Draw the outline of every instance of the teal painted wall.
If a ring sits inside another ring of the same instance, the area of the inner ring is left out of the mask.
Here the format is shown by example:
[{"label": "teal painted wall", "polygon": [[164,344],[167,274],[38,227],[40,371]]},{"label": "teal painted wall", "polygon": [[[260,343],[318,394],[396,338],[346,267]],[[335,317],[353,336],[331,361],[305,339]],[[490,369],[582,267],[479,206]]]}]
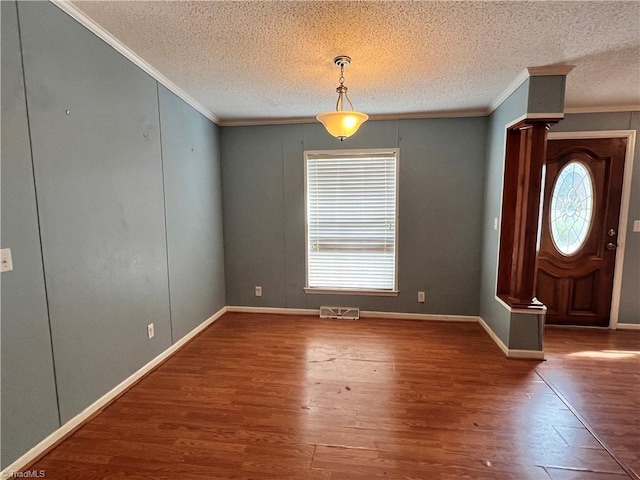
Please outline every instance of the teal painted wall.
[{"label": "teal painted wall", "polygon": [[[154,80],[52,4],[18,2],[36,187],[39,203],[43,253],[61,418],[64,423],[171,345],[163,200],[162,170],[156,84]],[[146,325],[154,322],[155,338],[151,341],[146,340]]]},{"label": "teal painted wall", "polygon": [[523,84],[490,115],[487,138],[486,163],[484,182],[484,195],[482,233],[482,243],[480,297],[480,315],[497,336],[508,346],[510,337],[511,324],[509,311],[495,300],[496,289],[499,237],[499,230],[494,228],[494,219],[500,219],[501,215],[506,133],[506,125],[513,121],[523,114],[526,108],[526,93],[529,85]]},{"label": "teal painted wall", "polygon": [[640,133],[640,112],[620,112],[618,113],[576,114],[567,114],[564,120],[551,129],[555,132],[588,131],[619,130],[633,130],[637,131],[631,185],[631,191],[626,232],[620,232],[625,237],[625,246],[620,305],[618,323],[640,324],[640,232],[633,232],[633,220],[640,220]]},{"label": "teal painted wall", "polygon": [[[564,82],[555,77],[529,79],[489,117],[367,122],[356,137],[341,143],[329,136],[319,124],[218,128],[50,3],[2,1],[2,248],[12,248],[15,271],[1,274],[2,316],[2,428],[1,467],[5,467],[65,422],[225,305],[316,308],[320,305],[356,305],[368,310],[447,314],[480,315],[510,348],[539,348],[537,324],[522,316],[512,316],[494,300],[498,232],[493,229],[493,218],[500,215],[505,125],[525,112],[538,112],[562,107]],[[399,297],[305,295],[304,248],[303,153],[304,149],[400,147],[399,232]],[[631,232],[633,220],[640,218],[640,150],[636,150],[619,322],[640,324],[640,234]],[[569,115],[555,130],[639,129],[639,112],[614,114]],[[147,341],[145,326],[154,321],[157,337]],[[417,290],[426,290],[427,302],[423,306],[416,301]],[[253,285],[263,285],[264,297],[253,296]]]},{"label": "teal painted wall", "polygon": [[[14,251],[14,271],[2,274],[2,468],[9,464],[59,426],[73,417],[167,348],[225,305],[219,138],[218,127],[164,89],[159,89],[157,82],[49,2],[2,3],[2,247]],[[147,340],[146,325],[155,324],[155,339]]]},{"label": "teal painted wall", "polygon": [[482,233],[481,279],[480,296],[480,315],[483,319],[508,348],[526,350],[542,350],[542,331],[539,317],[534,315],[513,314],[496,300],[496,291],[499,237],[499,229],[494,229],[494,219],[501,219],[506,133],[506,126],[529,113],[559,113],[563,112],[565,78],[561,76],[539,76],[530,78],[517,88],[489,117],[484,184],[484,199]]},{"label": "teal painted wall", "polygon": [[222,207],[219,141],[219,128],[164,87],[159,85],[159,99],[167,233],[172,339],[176,342],[225,305],[224,262],[222,222]]},{"label": "teal painted wall", "polygon": [[[482,200],[487,118],[443,119],[366,122],[355,137],[341,143],[327,134],[321,124],[222,128],[222,167],[227,301],[229,305],[316,308],[321,305],[356,306],[366,310],[422,313],[478,315]],[[304,150],[378,148],[400,147],[398,238],[399,250],[398,269],[400,294],[396,297],[379,297],[344,295],[305,295],[304,196]],[[425,305],[416,302],[418,290],[426,291]],[[254,297],[254,285],[263,286],[263,297]]]},{"label": "teal painted wall", "polygon": [[564,112],[564,101],[566,80],[566,76],[537,76],[529,78],[529,86],[527,108],[527,113],[539,113]]},{"label": "teal painted wall", "polygon": [[14,270],[0,274],[1,290],[1,314],[0,318],[1,340],[1,463],[3,467],[60,426],[58,415],[50,332],[48,319],[32,164],[20,51],[16,5],[12,2],[0,2],[1,32],[1,154],[2,160],[1,183],[2,248],[11,248]]}]

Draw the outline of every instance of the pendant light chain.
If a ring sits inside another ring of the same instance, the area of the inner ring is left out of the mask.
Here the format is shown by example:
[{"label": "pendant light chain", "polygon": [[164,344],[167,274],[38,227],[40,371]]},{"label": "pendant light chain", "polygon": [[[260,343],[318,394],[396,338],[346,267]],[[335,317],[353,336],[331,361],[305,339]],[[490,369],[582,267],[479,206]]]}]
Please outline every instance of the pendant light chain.
[{"label": "pendant light chain", "polygon": [[342,61],[339,63],[340,69],[339,85],[336,90],[338,94],[338,97],[336,105],[336,111],[344,111],[345,101],[344,103],[345,98],[349,105],[351,111],[353,111],[353,105],[347,94],[347,88],[344,84],[345,80],[344,75],[344,67],[350,63]]}]

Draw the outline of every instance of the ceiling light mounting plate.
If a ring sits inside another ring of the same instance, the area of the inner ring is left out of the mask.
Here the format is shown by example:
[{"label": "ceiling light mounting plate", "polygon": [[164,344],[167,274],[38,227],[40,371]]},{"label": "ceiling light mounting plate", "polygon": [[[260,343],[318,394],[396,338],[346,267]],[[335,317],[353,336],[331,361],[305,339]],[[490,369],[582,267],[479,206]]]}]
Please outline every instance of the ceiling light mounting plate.
[{"label": "ceiling light mounting plate", "polygon": [[351,62],[351,58],[348,56],[342,55],[334,58],[334,61],[333,59],[335,65],[341,68],[344,67],[349,66]]}]

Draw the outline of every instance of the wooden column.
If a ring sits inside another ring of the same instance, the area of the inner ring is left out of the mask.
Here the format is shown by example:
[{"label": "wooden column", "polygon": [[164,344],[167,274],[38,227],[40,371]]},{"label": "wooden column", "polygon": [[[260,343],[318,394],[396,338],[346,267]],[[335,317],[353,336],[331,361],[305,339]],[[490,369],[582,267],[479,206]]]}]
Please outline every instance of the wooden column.
[{"label": "wooden column", "polygon": [[498,295],[513,308],[543,308],[542,304],[535,299],[535,288],[537,268],[537,250],[541,189],[546,152],[547,133],[549,126],[558,120],[539,119],[523,121],[507,130],[507,143],[505,163],[505,174],[503,192],[502,223],[498,277]]}]

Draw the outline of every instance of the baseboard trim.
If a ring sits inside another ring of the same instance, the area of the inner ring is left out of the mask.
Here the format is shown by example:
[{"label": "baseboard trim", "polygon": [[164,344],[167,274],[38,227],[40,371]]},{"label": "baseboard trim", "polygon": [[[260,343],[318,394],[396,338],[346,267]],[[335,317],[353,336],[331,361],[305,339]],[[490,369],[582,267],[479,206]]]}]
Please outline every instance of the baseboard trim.
[{"label": "baseboard trim", "polygon": [[[52,433],[0,472],[0,478],[8,478],[12,473],[24,470],[41,458],[67,438],[88,421],[97,415],[123,394],[173,355],[191,340],[227,312],[246,313],[257,313],[295,315],[319,315],[319,309],[303,309],[264,307],[236,306],[225,306],[166,350],[157,356],[133,374]],[[491,329],[480,316],[449,315],[369,311],[360,311],[361,318],[384,318],[405,320],[443,321],[456,322],[479,323],[490,337],[508,358],[544,360],[544,351],[509,349]],[[618,329],[640,329],[640,325],[630,324],[618,324]]]},{"label": "baseboard trim", "polygon": [[227,306],[227,312],[234,313],[260,313],[273,314],[296,315],[319,315],[319,309],[295,309],[291,308],[269,307],[236,306]]},{"label": "baseboard trim", "polygon": [[0,478],[12,478],[13,473],[21,471],[27,468],[45,455],[87,422],[98,414],[151,372],[167,360],[197,335],[213,323],[228,311],[227,307],[223,307],[197,327],[108,392],[45,438],[0,472]]},{"label": "baseboard trim", "polygon": [[441,321],[467,322],[476,323],[479,321],[480,317],[474,316],[452,315],[432,314],[407,313],[397,312],[365,311],[361,311],[360,314],[361,318],[385,318],[407,320]]},{"label": "baseboard trim", "polygon": [[[368,311],[360,310],[360,318],[385,318],[415,320],[438,321],[478,322],[481,317],[474,316],[452,315],[430,314],[408,313],[396,312]],[[268,307],[236,306],[228,306],[226,311],[240,313],[258,313],[273,314],[296,315],[319,315],[319,309],[300,309],[290,308]]]},{"label": "baseboard trim", "polygon": [[[393,312],[367,311],[360,311],[360,318],[385,318],[403,320],[441,321],[458,322],[479,323],[490,337],[497,345],[506,357],[517,359],[529,359],[544,360],[544,351],[530,350],[509,349],[481,317],[475,316],[428,314]],[[248,313],[280,314],[289,315],[319,315],[319,309],[302,309],[267,307],[237,306],[227,306],[227,312]]]},{"label": "baseboard trim", "polygon": [[616,329],[621,330],[640,330],[640,324],[622,323],[618,323],[616,327]]},{"label": "baseboard trim", "polygon": [[526,359],[545,360],[544,351],[532,350],[509,349],[499,337],[493,331],[483,319],[479,317],[479,322],[482,327],[500,349],[506,357],[517,359]]}]

